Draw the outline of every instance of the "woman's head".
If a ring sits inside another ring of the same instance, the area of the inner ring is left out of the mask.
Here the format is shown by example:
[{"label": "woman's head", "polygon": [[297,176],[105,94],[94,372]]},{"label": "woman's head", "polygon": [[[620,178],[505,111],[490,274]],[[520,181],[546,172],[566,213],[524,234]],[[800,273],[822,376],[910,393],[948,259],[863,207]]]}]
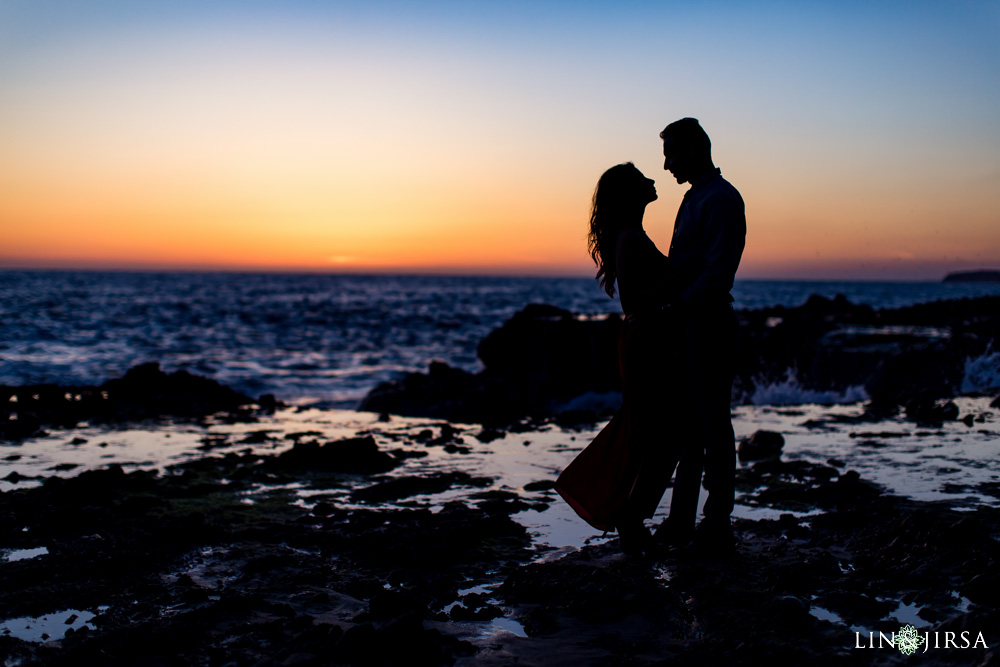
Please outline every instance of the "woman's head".
[{"label": "woman's head", "polygon": [[645,177],[630,161],[610,168],[600,177],[593,196],[588,237],[588,249],[598,269],[596,277],[609,296],[614,296],[614,285],[617,275],[617,269],[615,265],[616,239],[623,228],[634,226],[641,226],[642,216],[645,206],[657,198],[653,180]]}]

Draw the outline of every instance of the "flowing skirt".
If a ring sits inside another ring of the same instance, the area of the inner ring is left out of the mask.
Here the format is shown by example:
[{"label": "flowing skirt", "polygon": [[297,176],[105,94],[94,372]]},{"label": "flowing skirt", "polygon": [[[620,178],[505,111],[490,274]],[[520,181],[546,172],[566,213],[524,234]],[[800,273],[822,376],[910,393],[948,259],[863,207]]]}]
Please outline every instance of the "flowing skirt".
[{"label": "flowing skirt", "polygon": [[643,319],[629,318],[623,324],[618,346],[623,398],[622,406],[607,425],[558,477],[555,488],[580,517],[598,530],[612,530],[625,514],[647,518],[653,515],[680,456],[679,443],[671,442],[667,435],[677,398],[670,385],[668,356],[673,345],[664,316]]}]

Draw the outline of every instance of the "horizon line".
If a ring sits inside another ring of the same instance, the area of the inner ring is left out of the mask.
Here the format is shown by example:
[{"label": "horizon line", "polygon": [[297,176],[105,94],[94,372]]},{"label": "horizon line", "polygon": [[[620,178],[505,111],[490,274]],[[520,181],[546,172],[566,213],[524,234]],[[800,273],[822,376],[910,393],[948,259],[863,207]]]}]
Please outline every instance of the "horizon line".
[{"label": "horizon line", "polygon": [[[315,275],[357,277],[392,276],[404,277],[475,278],[522,278],[595,279],[591,275],[580,272],[555,272],[540,273],[532,272],[492,271],[468,267],[450,269],[438,267],[424,270],[410,268],[342,270],[324,268],[290,267],[264,268],[260,267],[221,267],[217,266],[201,267],[113,267],[19,266],[0,266],[0,273],[26,272],[57,273],[120,273],[143,274],[221,274],[244,275]],[[995,272],[1000,270],[983,268],[950,271],[936,278],[912,278],[892,277],[874,278],[837,276],[833,277],[805,277],[756,275],[748,277],[736,277],[736,282],[787,282],[892,283],[941,283],[948,275],[981,272]]]}]

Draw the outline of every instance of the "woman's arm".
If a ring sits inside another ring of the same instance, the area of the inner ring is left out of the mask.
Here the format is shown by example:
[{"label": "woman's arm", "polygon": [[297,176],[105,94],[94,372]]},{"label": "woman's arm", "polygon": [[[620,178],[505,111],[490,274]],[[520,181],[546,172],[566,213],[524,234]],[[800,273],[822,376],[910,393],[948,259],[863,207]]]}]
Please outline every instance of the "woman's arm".
[{"label": "woman's arm", "polygon": [[619,281],[619,289],[623,295],[623,310],[637,312],[657,308],[672,302],[676,299],[681,289],[687,284],[684,279],[677,261],[662,254],[642,230],[630,229],[622,232],[619,238],[616,258]]}]

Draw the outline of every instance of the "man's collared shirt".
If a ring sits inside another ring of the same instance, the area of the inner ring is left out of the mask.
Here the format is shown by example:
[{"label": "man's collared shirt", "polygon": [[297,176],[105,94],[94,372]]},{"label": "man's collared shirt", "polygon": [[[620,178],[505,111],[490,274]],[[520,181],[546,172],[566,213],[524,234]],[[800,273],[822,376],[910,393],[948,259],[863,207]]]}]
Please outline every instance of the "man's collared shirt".
[{"label": "man's collared shirt", "polygon": [[693,274],[681,293],[680,300],[684,305],[701,306],[732,303],[730,293],[745,245],[746,222],[744,201],[738,191],[721,176],[721,170],[715,169],[696,180],[686,194],[677,214],[669,254],[679,265],[700,267],[700,271]]}]

